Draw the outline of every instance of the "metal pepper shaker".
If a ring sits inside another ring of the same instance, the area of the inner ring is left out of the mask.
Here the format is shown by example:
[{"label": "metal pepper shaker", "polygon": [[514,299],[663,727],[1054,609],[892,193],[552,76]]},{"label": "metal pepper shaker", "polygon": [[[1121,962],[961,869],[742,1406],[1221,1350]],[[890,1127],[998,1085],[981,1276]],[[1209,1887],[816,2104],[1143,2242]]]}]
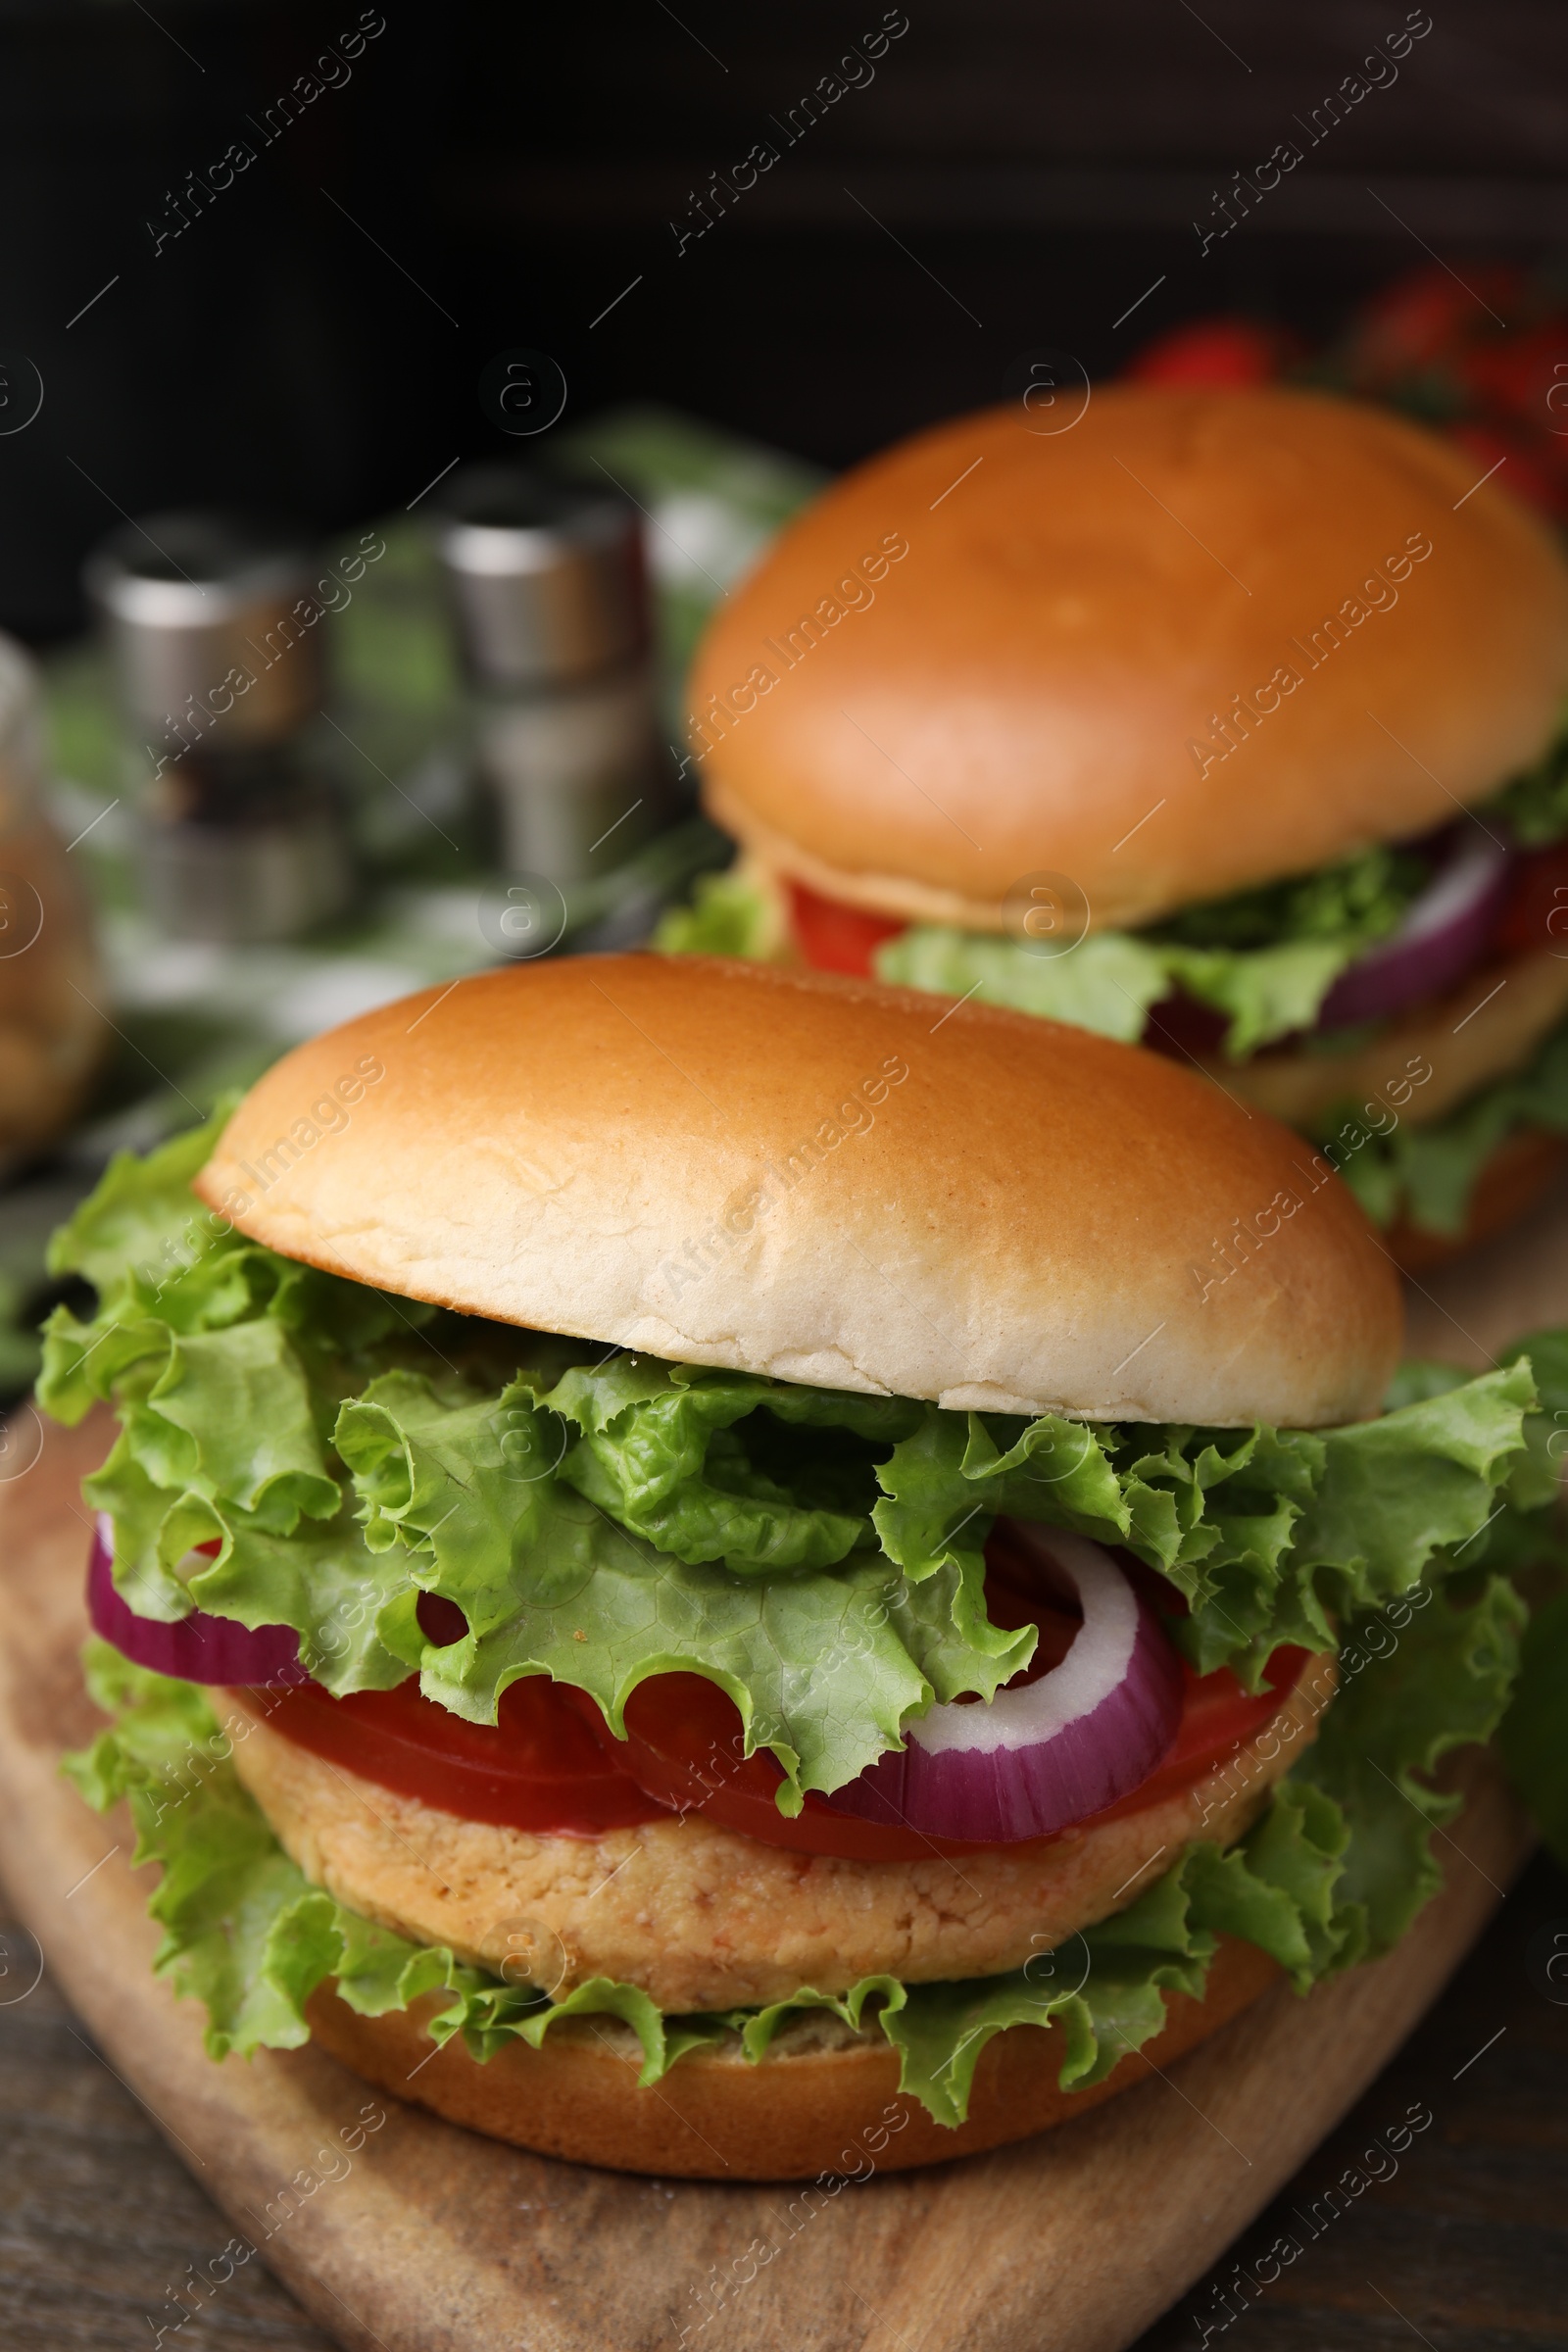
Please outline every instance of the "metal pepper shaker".
[{"label": "metal pepper shaker", "polygon": [[667,774],[657,741],[649,593],[640,515],[632,504],[615,492],[500,463],[459,473],[443,502],[438,540],[468,682],[473,760],[494,808],[502,863],[560,884],[583,883],[609,873],[639,848],[666,813]]},{"label": "metal pepper shaker", "polygon": [[116,533],[88,561],[84,582],[105,627],[115,664],[127,783],[138,809],[143,895],[150,914],[172,937],[234,944],[280,940],[301,933],[346,905],[353,881],[345,836],[330,780],[310,740],[323,698],[321,630],[333,582],[317,580],[309,550],[302,540],[245,515],[193,512],[150,516]]}]

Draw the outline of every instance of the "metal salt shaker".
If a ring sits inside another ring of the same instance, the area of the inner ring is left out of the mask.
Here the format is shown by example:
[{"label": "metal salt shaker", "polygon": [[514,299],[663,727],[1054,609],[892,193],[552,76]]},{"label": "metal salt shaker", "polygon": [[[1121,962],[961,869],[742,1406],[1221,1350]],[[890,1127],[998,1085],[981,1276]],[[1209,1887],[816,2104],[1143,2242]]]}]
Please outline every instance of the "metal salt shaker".
[{"label": "metal salt shaker", "polygon": [[502,864],[565,886],[608,875],[643,844],[666,813],[667,780],[658,749],[647,570],[639,514],[608,485],[602,490],[499,463],[458,474],[444,504],[438,540],[469,683],[474,760],[495,809]]},{"label": "metal salt shaker", "polygon": [[309,550],[300,540],[249,518],[212,511],[151,516],[115,534],[89,559],[84,579],[111,645],[124,734],[127,785],[138,807],[143,896],[152,918],[173,938],[249,945],[294,937],[344,906],[352,891],[351,861],[330,783],[311,751],[310,728],[323,702],[321,632],[334,582],[317,582]]}]

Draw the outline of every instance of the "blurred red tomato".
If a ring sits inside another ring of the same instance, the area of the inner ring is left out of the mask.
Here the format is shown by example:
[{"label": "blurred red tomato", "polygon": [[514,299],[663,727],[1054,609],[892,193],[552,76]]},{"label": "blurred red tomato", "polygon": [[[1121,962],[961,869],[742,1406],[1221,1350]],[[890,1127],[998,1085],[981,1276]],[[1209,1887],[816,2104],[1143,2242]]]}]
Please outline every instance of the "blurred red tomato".
[{"label": "blurred red tomato", "polygon": [[1489,308],[1503,318],[1518,315],[1526,296],[1522,272],[1512,264],[1480,265],[1466,270],[1464,283],[1437,263],[1401,276],[1370,298],[1358,314],[1351,329],[1350,343],[1364,381],[1386,378],[1451,358],[1478,335],[1492,329]]},{"label": "blurred red tomato", "polygon": [[793,937],[805,961],[814,968],[858,977],[872,977],[874,950],[908,927],[904,920],[884,916],[821,896],[802,883],[789,882]]},{"label": "blurred red tomato", "polygon": [[1273,381],[1298,350],[1296,340],[1277,327],[1230,316],[1193,321],[1162,334],[1139,353],[1125,372],[1131,380],[1152,383],[1221,386],[1250,386]]},{"label": "blurred red tomato", "polygon": [[1129,364],[1126,378],[1143,383],[1219,387],[1258,386],[1293,376],[1320,387],[1378,400],[1457,440],[1476,461],[1476,480],[1496,467],[1504,488],[1560,523],[1568,524],[1568,308],[1557,289],[1511,263],[1467,263],[1462,279],[1438,263],[1404,273],[1361,304],[1344,335],[1316,354],[1277,325],[1230,315],[1196,319],[1156,337]]}]

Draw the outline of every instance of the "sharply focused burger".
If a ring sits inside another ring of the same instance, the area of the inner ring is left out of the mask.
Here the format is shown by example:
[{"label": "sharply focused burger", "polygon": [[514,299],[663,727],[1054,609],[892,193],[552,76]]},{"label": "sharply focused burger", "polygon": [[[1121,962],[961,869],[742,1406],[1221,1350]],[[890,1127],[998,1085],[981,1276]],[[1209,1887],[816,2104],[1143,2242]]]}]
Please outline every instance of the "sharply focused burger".
[{"label": "sharply focused burger", "polygon": [[1142,386],[1038,396],[928,431],[850,474],[792,526],[713,619],[691,679],[690,746],[710,811],[743,845],[744,861],[667,928],[665,944],[778,956],[1047,1015],[1180,1056],[1312,1138],[1411,1264],[1510,1216],[1552,1170],[1568,1119],[1568,572],[1554,537],[1462,451],[1383,411],[1301,393]]},{"label": "sharply focused burger", "polygon": [[1555,1486],[1530,1363],[1407,1380],[1411,1400],[1381,1413],[1399,1340],[1396,1281],[1353,1200],[1291,1135],[1172,1064],[1081,1030],[841,978],[696,958],[618,956],[511,968],[390,1005],[293,1052],[224,1120],[111,1169],[56,1242],[55,1264],[95,1287],[97,1312],[53,1317],[42,1400],[67,1421],[108,1401],[120,1426],[86,1491],[101,1532],[89,1571],[91,1690],[114,1721],[72,1768],[95,1802],[128,1795],[165,1933],[159,1967],[208,2004],[213,2053],[319,2041],[381,2085],[522,2145],[632,2170],[761,2178],[923,2162],[1031,2132],[1209,2033],[1282,1971],[1299,1986],[1396,1942],[1438,1884],[1429,1834],[1457,1804],[1425,1778],[1447,1747],[1488,1738],[1509,1698],[1524,1609],[1507,1575]]}]

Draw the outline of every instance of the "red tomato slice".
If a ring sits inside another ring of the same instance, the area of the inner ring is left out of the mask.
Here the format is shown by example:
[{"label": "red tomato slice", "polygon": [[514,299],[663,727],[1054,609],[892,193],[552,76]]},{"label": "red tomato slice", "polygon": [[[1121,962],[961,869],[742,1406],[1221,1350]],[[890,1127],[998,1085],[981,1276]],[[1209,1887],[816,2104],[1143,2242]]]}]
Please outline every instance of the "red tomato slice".
[{"label": "red tomato slice", "polygon": [[[595,1837],[608,1830],[660,1818],[667,1809],[629,1777],[622,1752],[589,1700],[598,1733],[571,1701],[579,1695],[542,1675],[523,1678],[502,1693],[496,1726],[471,1724],[422,1695],[416,1677],[386,1691],[363,1691],[336,1698],[315,1682],[245,1694],[250,1711],[310,1751],[385,1788],[466,1819],[547,1834]],[[461,1611],[438,1596],[425,1594],[417,1606],[422,1629],[433,1642],[451,1642],[466,1631]]]},{"label": "red tomato slice", "polygon": [[1164,1759],[1134,1791],[1093,1818],[1096,1823],[1128,1816],[1198,1786],[1265,1727],[1310,1666],[1315,1652],[1287,1645],[1274,1651],[1266,1671],[1264,1690],[1254,1695],[1247,1692],[1227,1668],[1200,1677],[1184,1660],[1185,1689],[1183,1710],[1175,1741]]},{"label": "red tomato slice", "polygon": [[829,1799],[808,1790],[802,1814],[792,1820],[779,1813],[775,1799],[784,1775],[769,1751],[744,1756],[740,1711],[718,1687],[696,1675],[679,1673],[643,1684],[628,1701],[625,1713],[631,1768],[639,1783],[678,1811],[694,1810],[714,1824],[753,1837],[760,1842],[807,1853],[868,1861],[914,1859],[975,1851],[973,1844],[932,1838],[911,1831],[886,1828],[837,1811]]},{"label": "red tomato slice", "polygon": [[[245,1694],[247,1707],[299,1745],[374,1783],[462,1817],[540,1834],[585,1836],[690,1811],[775,1847],[857,1860],[887,1861],[974,1852],[975,1844],[935,1838],[847,1816],[813,1790],[794,1820],[779,1814],[775,1799],[783,1772],[766,1750],[744,1757],[740,1712],[721,1689],[694,1673],[657,1676],[639,1687],[626,1705],[627,1740],[615,1740],[588,1694],[536,1675],[514,1684],[502,1695],[497,1726],[472,1725],[422,1696],[414,1678],[394,1690],[334,1698],[316,1683]],[[1226,1669],[1200,1678],[1189,1669],[1182,1720],[1170,1752],[1138,1788],[1095,1820],[1128,1815],[1196,1785],[1269,1720],[1312,1653],[1283,1648],[1273,1655],[1266,1691],[1251,1697]],[[1042,1633],[1035,1657],[1018,1681],[1031,1681],[1061,1661],[1076,1632],[1076,1617],[1041,1598],[1037,1577],[1000,1526],[988,1549],[987,1597],[993,1621],[1009,1629],[1034,1621]],[[427,1594],[419,1613],[430,1638],[450,1642],[464,1631],[459,1611]]]},{"label": "red tomato slice", "polygon": [[860,977],[873,977],[872,958],[877,948],[908,927],[904,920],[882,916],[818,895],[801,883],[789,882],[793,935],[806,962],[815,968]]},{"label": "red tomato slice", "polygon": [[464,1818],[545,1834],[596,1837],[610,1830],[661,1818],[668,1809],[642,1789],[613,1755],[571,1704],[564,1689],[541,1675],[520,1680],[503,1692],[497,1726],[472,1725],[422,1695],[415,1679],[386,1691],[363,1691],[336,1698],[314,1683],[245,1694],[247,1706],[268,1724],[316,1755],[392,1790]]},{"label": "red tomato slice", "polygon": [[[977,1851],[977,1846],[870,1823],[836,1811],[830,1798],[808,1791],[803,1813],[791,1821],[778,1812],[774,1796],[784,1775],[766,1750],[744,1758],[740,1712],[719,1688],[695,1675],[675,1675],[642,1685],[626,1705],[630,1768],[641,1785],[676,1810],[696,1810],[717,1825],[742,1832],[763,1843],[858,1860],[908,1860]],[[1173,1747],[1152,1774],[1118,1803],[1092,1818],[1099,1822],[1129,1815],[1196,1786],[1272,1718],[1311,1653],[1282,1647],[1271,1660],[1268,1689],[1254,1697],[1224,1668],[1202,1678],[1187,1668],[1183,1714]],[[1058,1662],[1070,1642],[1073,1622],[1055,1612],[1042,1612],[1042,1648],[1023,1681]]]}]

